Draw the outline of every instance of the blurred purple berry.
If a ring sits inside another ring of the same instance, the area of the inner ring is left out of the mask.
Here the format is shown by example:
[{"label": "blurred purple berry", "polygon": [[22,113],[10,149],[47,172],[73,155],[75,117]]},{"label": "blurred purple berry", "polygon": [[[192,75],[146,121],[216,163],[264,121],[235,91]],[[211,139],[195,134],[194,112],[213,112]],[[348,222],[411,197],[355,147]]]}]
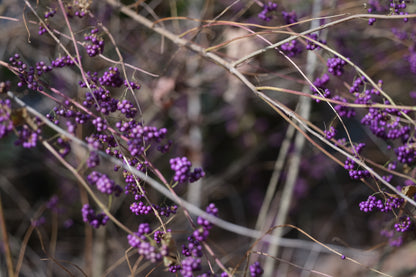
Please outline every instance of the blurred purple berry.
[{"label": "blurred purple berry", "polygon": [[95,214],[94,210],[88,205],[90,204],[85,204],[82,209],[82,213],[83,221],[90,224],[91,226],[95,228],[99,228],[102,224],[104,226],[108,222],[109,218],[106,214],[102,213],[98,214]]},{"label": "blurred purple berry", "polygon": [[263,270],[259,262],[255,262],[254,264],[250,265],[249,270],[250,268],[250,276],[253,277],[258,277],[262,276],[264,271]]}]

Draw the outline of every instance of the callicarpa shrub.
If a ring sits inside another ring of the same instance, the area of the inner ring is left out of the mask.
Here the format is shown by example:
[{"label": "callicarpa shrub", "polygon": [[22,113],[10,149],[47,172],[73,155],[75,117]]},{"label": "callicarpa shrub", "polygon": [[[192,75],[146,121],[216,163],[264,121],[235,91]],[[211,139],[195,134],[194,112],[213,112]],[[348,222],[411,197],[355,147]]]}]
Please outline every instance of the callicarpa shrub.
[{"label": "callicarpa shrub", "polygon": [[0,272],[12,276],[250,276],[409,276],[416,274],[416,266],[396,254],[399,250],[412,260],[415,234],[416,156],[415,122],[416,84],[416,4],[412,0],[337,1],[209,1],[185,0],[165,1],[67,0],[35,1],[23,0],[1,2],[0,117],[0,222],[2,239]]}]

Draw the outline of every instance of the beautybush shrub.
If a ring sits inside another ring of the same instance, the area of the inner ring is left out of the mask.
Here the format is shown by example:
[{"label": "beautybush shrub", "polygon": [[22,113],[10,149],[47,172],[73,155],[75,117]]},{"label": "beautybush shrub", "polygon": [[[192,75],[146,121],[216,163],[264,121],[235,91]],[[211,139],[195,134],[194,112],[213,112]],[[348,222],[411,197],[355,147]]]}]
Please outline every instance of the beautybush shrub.
[{"label": "beautybush shrub", "polygon": [[[324,243],[332,254],[340,256],[340,267],[346,262],[363,263],[349,247],[332,245],[332,238],[338,237],[354,248],[364,249],[382,243],[379,252],[408,245],[414,238],[415,175],[416,153],[414,105],[416,63],[415,4],[411,1],[336,1],[331,4],[324,1],[170,1],[59,1],[4,3],[0,91],[0,123],[2,182],[1,221],[5,259],[2,266],[11,276],[60,275],[65,272],[76,275],[99,276],[220,276],[273,276],[286,264],[292,267],[294,276],[303,272],[325,273],[326,265],[311,265],[305,256],[312,247]],[[375,264],[360,269],[367,275],[369,270],[385,275],[395,274],[394,269]],[[226,33],[242,29],[245,34],[232,38]],[[288,248],[300,254],[288,256]],[[408,272],[416,272],[415,267],[409,265]]]}]

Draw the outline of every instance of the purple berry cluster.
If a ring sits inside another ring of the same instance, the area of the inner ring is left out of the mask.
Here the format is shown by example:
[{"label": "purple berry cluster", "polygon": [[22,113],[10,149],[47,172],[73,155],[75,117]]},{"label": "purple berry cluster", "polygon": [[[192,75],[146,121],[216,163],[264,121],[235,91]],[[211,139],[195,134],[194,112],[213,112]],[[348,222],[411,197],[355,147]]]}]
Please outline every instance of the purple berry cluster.
[{"label": "purple berry cluster", "polygon": [[[316,78],[314,82],[313,83],[314,86],[318,89],[324,90],[329,82],[330,78],[329,78],[328,74],[324,73],[321,77]],[[314,92],[316,92],[315,88],[311,86],[311,90]]]},{"label": "purple berry cluster", "polygon": [[205,172],[200,168],[195,168],[192,172],[191,169],[192,163],[185,157],[178,157],[170,160],[170,166],[173,171],[175,171],[175,174],[172,181],[177,182],[180,184],[187,182],[194,182],[205,176]]},{"label": "purple berry cluster", "polygon": [[277,4],[273,2],[269,2],[263,5],[263,9],[258,15],[259,18],[267,22],[269,22],[272,18],[273,17],[269,14],[272,12],[276,10],[277,8]]},{"label": "purple berry cluster", "polygon": [[127,117],[125,118],[133,118],[135,117],[137,113],[137,109],[129,100],[125,99],[122,99],[124,100],[118,102],[117,105],[117,110],[119,111]]},{"label": "purple berry cluster", "polygon": [[165,136],[168,131],[164,128],[158,129],[157,127],[151,126],[141,126],[143,125],[134,121],[129,121],[128,131],[122,132],[129,138],[128,145],[128,149],[133,157],[141,155],[145,152],[147,145],[153,142],[156,144],[160,143]]},{"label": "purple berry cluster", "polygon": [[250,265],[249,270],[250,268],[250,276],[253,277],[258,277],[262,276],[264,271],[263,270],[259,262],[258,261],[254,263],[255,264]]},{"label": "purple berry cluster", "polygon": [[362,169],[364,170],[358,169],[357,170],[357,165],[355,161],[349,158],[347,158],[344,164],[344,167],[347,171],[348,169],[349,175],[350,177],[355,180],[358,180],[362,178],[366,178],[370,177],[370,172],[369,174],[368,170]]},{"label": "purple berry cluster", "polygon": [[[328,98],[331,96],[331,92],[330,91],[326,86],[327,85],[329,81],[329,77],[326,73],[320,77],[316,78],[313,84],[316,87],[311,86],[311,89],[315,96],[322,96],[326,98]],[[318,99],[316,99],[314,100],[318,103],[322,100]],[[321,94],[317,92],[319,91],[315,90],[318,89],[321,93]]]},{"label": "purple berry cluster", "polygon": [[411,166],[415,164],[416,160],[416,143],[414,142],[410,142],[396,148],[395,152],[397,156],[397,160],[402,163]]},{"label": "purple berry cluster", "polygon": [[[370,0],[368,4],[367,3],[368,7],[367,12],[370,13],[384,13],[389,12],[390,14],[399,15],[406,15],[409,13],[404,10],[408,7],[407,6],[406,2],[411,2],[407,0],[389,0],[389,3],[385,3],[381,4],[379,0]],[[375,18],[370,18],[368,22],[369,25],[373,25],[376,20]],[[403,20],[404,22],[408,22],[408,18],[404,18]]]},{"label": "purple berry cluster", "polygon": [[[408,125],[402,123],[402,115],[409,112],[406,110],[401,110],[393,108],[384,108],[384,109],[372,107],[368,109],[368,113],[362,117],[361,122],[364,126],[368,126],[373,134],[385,140],[392,140],[401,139],[401,141],[408,141],[411,129]],[[380,102],[380,93],[376,88],[366,89],[362,89],[366,81],[365,77],[361,77],[354,80],[353,84],[350,88],[350,93],[352,93],[355,98],[354,103],[367,105]],[[388,105],[391,103],[387,100],[385,100],[381,103]],[[381,87],[382,83],[380,79],[377,86]],[[402,148],[401,149],[396,151],[401,153]]]},{"label": "purple berry cluster", "polygon": [[384,201],[380,200],[382,199],[377,199],[374,195],[370,195],[367,199],[368,200],[360,202],[359,206],[360,210],[367,213],[372,211],[376,209],[382,212],[387,212],[401,207],[404,201],[402,198],[399,198],[388,196],[387,195]]},{"label": "purple berry cluster", "polygon": [[[140,180],[139,178],[133,176],[133,174],[125,170],[124,169],[123,173],[125,185],[124,192],[125,190],[125,194],[130,194],[134,197],[135,201],[136,201],[140,200],[143,196],[137,184]],[[136,169],[144,173],[146,172],[148,166],[149,166],[148,162],[144,161],[146,162],[139,163],[138,160],[129,161],[131,166],[136,166]]]},{"label": "purple berry cluster", "polygon": [[45,116],[55,124],[58,125],[62,119],[64,119],[67,131],[70,133],[74,134],[76,129],[78,125],[84,124],[90,121],[91,117],[90,115],[82,112],[83,111],[78,110],[72,105],[66,100],[63,105],[54,107],[51,114],[48,114]]},{"label": "purple berry cluster", "polygon": [[363,76],[356,78],[354,81],[352,86],[350,87],[349,92],[352,93],[359,92],[360,87],[365,83],[366,79],[364,76]]},{"label": "purple berry cluster", "polygon": [[87,177],[87,180],[91,185],[96,186],[99,191],[104,194],[111,195],[111,194],[115,194],[115,196],[119,196],[122,192],[122,188],[118,185],[116,185],[114,181],[111,179],[105,174],[100,173],[96,171],[92,171]]},{"label": "purple berry cluster", "polygon": [[163,244],[158,246],[154,239],[153,241],[150,236],[151,230],[149,223],[143,223],[138,226],[138,231],[134,233],[127,236],[128,242],[131,247],[136,248],[139,254],[140,255],[151,262],[154,263],[161,261],[163,257],[168,255],[170,250],[167,245]]},{"label": "purple berry cluster", "polygon": [[293,40],[280,46],[280,49],[289,57],[294,57],[302,52],[302,48],[298,42],[296,41],[298,40]]},{"label": "purple berry cluster", "polygon": [[345,60],[342,59],[336,56],[332,58],[329,58],[327,61],[328,72],[329,72],[336,76],[340,76],[344,73],[344,69],[343,68],[346,64]]},{"label": "purple berry cluster", "polygon": [[96,89],[91,92],[87,92],[85,95],[85,99],[82,104],[87,108],[89,108],[94,107],[96,111],[101,113],[105,115],[109,115],[109,114],[114,112],[117,110],[117,106],[118,100],[112,97],[110,91],[101,87]]},{"label": "purple berry cluster", "polygon": [[318,34],[315,33],[307,35],[307,37],[311,39],[310,41],[308,38],[306,48],[308,50],[313,50],[321,48],[313,41],[318,41],[319,43],[326,44],[326,41],[321,41],[323,40],[318,39]]},{"label": "purple berry cluster", "polygon": [[[348,157],[345,162],[344,164],[344,168],[349,171],[349,175],[352,179],[357,180],[362,178],[366,178],[370,177],[370,173],[366,170],[357,169],[358,165],[355,161]],[[365,143],[359,143],[358,145],[354,146],[353,147],[354,152],[353,150],[354,155],[358,158],[362,150],[365,147]]]},{"label": "purple berry cluster", "polygon": [[[184,276],[193,276],[193,272],[201,270],[201,258],[203,254],[202,251],[202,247],[201,243],[207,240],[208,234],[209,236],[209,231],[212,227],[212,223],[202,217],[198,217],[197,222],[199,227],[195,229],[192,235],[188,237],[188,242],[186,245],[182,245],[182,254],[187,257],[182,261],[180,273]],[[218,216],[218,210],[214,204],[210,203],[206,208],[206,212],[214,216]]]},{"label": "purple berry cluster", "polygon": [[121,86],[125,83],[124,82],[120,75],[119,69],[116,67],[109,67],[107,71],[104,72],[103,76],[98,79],[98,82],[103,86],[112,87],[116,88]]},{"label": "purple berry cluster", "polygon": [[405,232],[409,230],[412,224],[410,217],[406,216],[399,218],[398,223],[394,224],[394,227],[397,232]]},{"label": "purple berry cluster", "polygon": [[89,204],[85,204],[82,209],[82,213],[83,221],[90,224],[91,226],[95,228],[99,228],[100,226],[104,226],[108,222],[109,218],[105,213],[102,213],[96,214]]},{"label": "purple berry cluster", "polygon": [[44,73],[51,72],[55,68],[62,67],[68,65],[74,65],[73,60],[67,56],[62,58],[59,58],[55,60],[49,65],[42,61],[37,62],[35,66],[29,66],[25,63],[20,60],[20,55],[16,53],[11,57],[9,59],[9,64],[16,68],[19,73],[20,82],[17,83],[18,87],[26,86],[28,88],[32,90],[43,90],[43,86],[40,85],[39,79]]},{"label": "purple berry cluster", "polygon": [[201,270],[201,259],[192,257],[187,257],[182,261],[181,266],[181,268],[180,273],[181,273],[183,277],[193,277],[194,275],[193,273],[197,271]]},{"label": "purple berry cluster", "polygon": [[42,35],[47,32],[47,30],[49,27],[49,18],[51,18],[56,14],[56,10],[54,9],[50,9],[50,10],[44,13],[44,23],[41,22],[39,27],[38,34],[41,35]]},{"label": "purple berry cluster", "polygon": [[[374,118],[378,119],[377,127],[370,128],[375,134],[380,133],[379,130],[384,129],[381,137],[393,140],[394,139],[399,139],[399,138],[403,141],[407,141],[409,138],[410,126],[401,123],[401,118],[403,114],[407,114],[409,112],[406,110],[401,110],[388,108],[383,110],[383,112],[375,109],[370,109],[368,116],[374,119]],[[388,105],[390,104],[388,100],[384,100],[384,104]]]},{"label": "purple berry cluster", "polygon": [[178,207],[177,205],[167,206],[162,206],[154,204],[153,205],[154,209],[156,209],[160,215],[166,217],[166,218],[173,214],[176,214]]},{"label": "purple berry cluster", "polygon": [[99,33],[99,29],[98,28],[94,28],[89,32],[91,33],[84,35],[84,39],[86,42],[86,46],[85,46],[87,53],[90,57],[93,57],[104,52],[104,39],[97,33]]},{"label": "purple berry cluster", "polygon": [[75,65],[75,63],[73,59],[69,56],[67,56],[69,55],[57,58],[51,62],[51,66],[54,68],[62,68],[66,66],[71,66]]},{"label": "purple berry cluster", "polygon": [[130,208],[131,212],[137,215],[146,215],[152,212],[152,208],[150,205],[146,205],[142,202],[133,202],[130,206]]},{"label": "purple berry cluster", "polygon": [[395,110],[396,111],[385,109],[373,108],[369,108],[368,113],[362,118],[361,123],[368,126],[372,133],[381,138],[386,139],[394,140],[399,138],[405,141],[409,138],[410,127],[406,125],[402,125],[401,120],[401,111]]},{"label": "purple berry cluster", "polygon": [[334,138],[336,134],[336,129],[332,126],[330,126],[328,130],[324,130],[324,132],[325,138],[330,139]]},{"label": "purple berry cluster", "polygon": [[298,22],[297,16],[295,11],[288,12],[284,11],[282,11],[283,19],[284,17],[284,22],[287,24],[292,24]]},{"label": "purple berry cluster", "polygon": [[33,129],[26,124],[25,124],[18,130],[17,131],[17,138],[15,142],[15,145],[19,146],[20,145],[25,148],[31,148],[36,147],[37,143],[38,140],[41,133],[41,129],[39,128]]}]

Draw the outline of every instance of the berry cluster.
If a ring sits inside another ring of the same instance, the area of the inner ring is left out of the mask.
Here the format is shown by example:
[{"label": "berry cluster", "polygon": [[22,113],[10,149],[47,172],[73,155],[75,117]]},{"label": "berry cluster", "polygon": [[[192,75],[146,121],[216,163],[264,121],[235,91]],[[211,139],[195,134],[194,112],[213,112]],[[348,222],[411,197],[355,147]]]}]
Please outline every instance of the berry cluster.
[{"label": "berry cluster", "polygon": [[20,82],[17,83],[18,87],[23,87],[25,84],[29,89],[36,90],[43,90],[43,87],[39,83],[39,79],[43,74],[51,71],[55,68],[62,67],[68,65],[74,65],[74,61],[68,56],[61,58],[55,59],[57,60],[52,61],[51,65],[46,65],[46,63],[42,61],[37,62],[35,67],[29,66],[25,63],[20,60],[20,55],[16,53],[11,57],[9,59],[9,63],[16,68],[19,73]]},{"label": "berry cluster", "polygon": [[404,164],[406,164],[410,166],[414,165],[416,161],[416,145],[414,142],[410,142],[396,148],[395,151],[398,161]]},{"label": "berry cluster", "polygon": [[64,118],[66,127],[68,132],[74,134],[76,129],[77,125],[81,125],[86,123],[90,121],[91,116],[75,109],[72,105],[70,105],[69,101],[65,101],[64,105],[58,107],[54,107],[51,114],[47,114],[46,117],[50,120],[57,125],[61,122],[59,118]]},{"label": "berry cluster", "polygon": [[92,185],[96,186],[98,190],[104,194],[105,194],[109,195],[114,194],[117,196],[121,195],[122,189],[119,185],[116,185],[114,181],[110,179],[107,175],[100,173],[96,171],[92,171],[87,177],[87,181]]},{"label": "berry cluster", "polygon": [[[371,177],[370,176],[369,170],[365,170],[357,169],[357,164],[355,161],[348,157],[345,162],[344,164],[344,168],[349,171],[349,175],[352,179],[357,180],[363,178]],[[361,143],[356,146],[353,146],[355,151],[354,150],[354,154],[357,158],[365,145],[365,143]]]},{"label": "berry cluster", "polygon": [[175,174],[173,178],[174,182],[178,182],[180,184],[184,183],[188,181],[190,182],[194,182],[205,176],[205,172],[200,168],[195,168],[193,172],[191,169],[192,163],[185,157],[178,157],[170,160],[170,165],[171,169],[175,171]]},{"label": "berry cluster", "polygon": [[302,51],[302,49],[300,45],[297,41],[298,40],[293,40],[280,46],[280,49],[289,57],[293,57],[301,53]]},{"label": "berry cluster", "polygon": [[177,205],[168,206],[164,207],[154,204],[153,205],[154,209],[156,209],[161,216],[168,217],[172,214],[176,214],[178,208]]},{"label": "berry cluster", "polygon": [[394,209],[400,208],[404,201],[402,198],[399,198],[387,196],[384,201],[384,202],[381,200],[372,195],[371,195],[366,199],[368,200],[360,202],[359,206],[360,210],[367,213],[373,211],[375,208],[382,212],[386,212],[390,211]]},{"label": "berry cluster", "polygon": [[326,44],[326,41],[321,41],[323,40],[318,39],[318,34],[315,33],[307,35],[308,39],[309,38],[313,40],[307,40],[306,50],[313,50],[318,49],[321,47],[316,44],[315,45],[314,41],[318,41],[319,43]]},{"label": "berry cluster", "polygon": [[103,227],[108,222],[109,218],[105,213],[96,214],[89,204],[85,204],[82,209],[82,213],[83,221],[90,224],[91,226],[95,228],[99,228],[102,224]]},{"label": "berry cluster", "polygon": [[[406,2],[410,2],[406,0],[389,0],[390,3],[382,4],[381,4],[379,0],[370,0],[368,4],[368,10],[367,8],[368,13],[384,13],[389,12],[390,14],[401,15],[406,15],[409,13],[404,11],[407,7],[407,6]],[[368,22],[369,25],[373,25],[376,20],[375,18],[370,18]],[[408,18],[404,18],[403,20],[404,22],[408,22]]]},{"label": "berry cluster", "polygon": [[150,205],[146,205],[142,202],[134,202],[130,205],[130,209],[132,212],[133,213],[137,215],[146,215],[152,212],[152,208]]},{"label": "berry cluster", "polygon": [[250,265],[249,270],[250,268],[250,276],[253,277],[259,277],[263,275],[263,270],[259,262],[255,262],[254,264]]},{"label": "berry cluster", "polygon": [[336,76],[340,76],[344,73],[344,69],[343,68],[346,64],[345,60],[342,59],[336,56],[332,58],[329,58],[327,61],[328,72],[329,72]]},{"label": "berry cluster", "polygon": [[39,128],[40,122],[41,121],[36,121],[34,126],[31,127],[27,124],[23,124],[23,126],[18,130],[17,131],[17,138],[15,142],[15,145],[22,145],[22,147],[27,148],[31,148],[36,147],[36,145],[41,133],[41,129]]},{"label": "berry cluster", "polygon": [[101,113],[105,115],[109,115],[109,113],[113,113],[117,110],[117,106],[118,100],[111,97],[111,95],[110,91],[101,87],[96,89],[91,92],[87,92],[85,95],[85,99],[82,104],[87,108],[89,108],[94,107],[96,111]]},{"label": "berry cluster", "polygon": [[[117,105],[117,110],[119,111],[127,117],[125,118],[133,118],[135,117],[137,113],[137,109],[129,100],[123,99],[123,100],[118,102]],[[120,131],[122,131],[121,129]]]},{"label": "berry cluster", "polygon": [[84,40],[88,43],[86,43],[86,48],[87,54],[91,57],[93,57],[97,55],[102,53],[104,49],[104,42],[103,38],[99,35],[98,36],[99,29],[97,28],[93,28],[90,32],[90,33],[84,36]]},{"label": "berry cluster", "polygon": [[[368,113],[362,118],[361,123],[368,126],[372,132],[372,133],[381,138],[386,139],[391,139],[391,140],[400,138],[405,142],[409,137],[410,127],[406,125],[402,125],[400,122],[401,116],[400,118],[401,112],[399,111],[394,111],[385,109],[373,108],[369,108]],[[387,104],[389,102],[384,102]]]},{"label": "berry cluster", "polygon": [[201,270],[201,259],[198,258],[188,257],[184,259],[181,264],[181,268],[180,273],[181,273],[183,277],[193,277],[194,275],[193,273]]},{"label": "berry cluster", "polygon": [[109,67],[107,71],[104,72],[103,76],[98,79],[98,82],[103,86],[112,87],[116,88],[121,86],[124,82],[120,75],[120,73],[117,67]]},{"label": "berry cluster", "polygon": [[[137,182],[141,180],[140,179],[133,176],[133,174],[125,170],[124,169],[123,173],[125,185],[124,192],[125,190],[125,194],[130,194],[134,196],[135,201],[136,201],[142,198],[143,196],[138,187]],[[137,163],[136,169],[144,173],[146,172],[146,168],[148,167],[148,163],[147,162],[139,163],[137,161],[133,161],[132,163],[131,161],[131,166],[133,166]]]},{"label": "berry cluster", "polygon": [[148,223],[143,223],[138,226],[138,231],[134,233],[127,236],[128,242],[130,246],[137,249],[138,253],[142,256],[147,260],[154,263],[161,261],[163,257],[169,255],[169,250],[168,246],[164,244],[158,247],[155,241],[150,239],[151,229]]},{"label": "berry cluster", "polygon": [[144,126],[141,124],[134,121],[129,121],[128,123],[129,125],[127,129],[124,133],[129,139],[128,143],[128,149],[133,157],[139,156],[144,153],[146,148],[146,144],[153,142],[157,144],[161,142],[161,141],[165,136],[168,131],[164,128],[158,129],[157,127],[151,126]]},{"label": "berry cluster", "polygon": [[64,57],[57,58],[51,62],[51,66],[55,68],[61,68],[67,66],[71,66],[75,64],[74,60],[69,56],[68,55],[66,56],[62,56]]},{"label": "berry cluster", "polygon": [[[212,223],[202,217],[198,217],[197,222],[199,226],[197,229],[195,229],[192,235],[188,237],[188,241],[187,245],[182,245],[182,254],[187,257],[187,258],[182,261],[180,273],[184,276],[194,276],[193,272],[201,270],[201,258],[203,254],[202,251],[202,247],[201,243],[207,240],[208,234],[209,236],[209,231],[212,227]],[[218,210],[215,205],[212,203],[207,206],[206,211],[208,213],[215,216],[218,216]]]},{"label": "berry cluster", "polygon": [[[328,83],[330,79],[328,75],[328,74],[324,73],[326,74],[321,75],[323,76],[321,77],[316,78],[314,82],[313,83],[314,86],[318,89],[324,90],[327,87],[325,87]],[[314,92],[316,92],[316,90],[315,88],[311,86],[311,90]]]},{"label": "berry cluster", "polygon": [[324,130],[324,134],[325,136],[328,140],[334,138],[336,134],[336,129],[332,126],[330,126],[328,130]]},{"label": "berry cluster", "polygon": [[44,18],[45,18],[44,22],[46,23],[40,23],[39,29],[38,32],[39,35],[42,35],[47,32],[47,30],[49,27],[49,18],[51,18],[56,14],[56,10],[54,9],[52,9],[44,13]]},{"label": "berry cluster", "polygon": [[363,76],[360,77],[355,79],[352,86],[350,87],[349,91],[350,93],[359,92],[360,87],[363,85],[366,80],[367,79]]},{"label": "berry cluster", "polygon": [[394,229],[395,228],[397,232],[405,232],[409,230],[411,226],[411,222],[412,224],[410,217],[406,216],[399,218],[399,222],[394,225]]},{"label": "berry cluster", "polygon": [[286,24],[292,24],[298,22],[297,16],[295,11],[288,12],[284,11],[282,13],[284,20]]},{"label": "berry cluster", "polygon": [[268,2],[268,3],[263,5],[263,9],[258,15],[259,18],[267,22],[269,22],[272,18],[272,17],[269,13],[276,10],[277,8],[277,4],[272,2]]}]

